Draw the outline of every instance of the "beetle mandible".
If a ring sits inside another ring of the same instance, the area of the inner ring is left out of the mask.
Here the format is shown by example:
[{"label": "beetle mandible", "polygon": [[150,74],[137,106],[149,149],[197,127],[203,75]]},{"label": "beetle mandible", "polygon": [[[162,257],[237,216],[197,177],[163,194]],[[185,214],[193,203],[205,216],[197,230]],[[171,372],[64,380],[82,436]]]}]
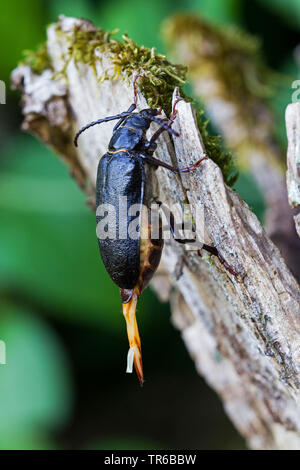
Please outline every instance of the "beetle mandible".
[{"label": "beetle mandible", "polygon": [[[137,105],[137,79],[142,75],[138,74],[133,81],[134,101],[127,111],[91,122],[80,129],[74,139],[75,147],[80,134],[94,125],[113,120],[118,120],[109,143],[108,150],[99,161],[96,188],[96,199],[97,215],[99,207],[110,205],[115,208],[116,224],[118,228],[125,222],[126,236],[122,238],[118,237],[111,238],[98,236],[98,240],[101,256],[106,269],[111,278],[120,289],[123,311],[126,322],[129,345],[127,372],[131,372],[133,361],[141,386],[144,382],[141,349],[141,343],[136,318],[136,308],[139,297],[152,278],[159,264],[163,245],[163,239],[161,229],[157,238],[151,238],[151,228],[149,211],[150,205],[153,201],[153,194],[149,191],[151,174],[149,166],[155,169],[161,166],[175,173],[188,172],[196,169],[207,156],[205,155],[191,167],[178,169],[152,156],[157,147],[156,141],[163,131],[167,131],[174,136],[180,136],[171,127],[177,115],[176,106],[178,99],[174,104],[170,118],[163,119],[156,117],[161,113],[161,109],[148,108],[134,113]],[[126,220],[121,220],[119,213],[120,200],[125,197],[128,208],[136,204],[139,209],[138,226],[138,237],[129,237],[129,228],[134,217],[126,214]],[[203,248],[218,258],[231,273],[235,274],[233,270],[226,262],[215,247],[203,244]],[[161,126],[148,141],[146,137],[146,132],[149,128],[152,120]],[[181,243],[187,243],[195,240],[175,239]],[[173,219],[171,214],[170,227],[174,236]],[[98,214],[96,218],[98,224],[101,218]]]}]

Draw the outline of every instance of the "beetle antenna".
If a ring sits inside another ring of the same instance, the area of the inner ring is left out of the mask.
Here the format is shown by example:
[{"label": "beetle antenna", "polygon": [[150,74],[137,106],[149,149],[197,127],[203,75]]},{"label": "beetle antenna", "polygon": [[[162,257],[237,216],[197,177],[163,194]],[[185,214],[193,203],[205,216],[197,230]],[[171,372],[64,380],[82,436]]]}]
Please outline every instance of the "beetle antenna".
[{"label": "beetle antenna", "polygon": [[89,128],[95,125],[100,124],[104,122],[108,122],[109,121],[127,117],[133,114],[132,112],[123,112],[123,113],[113,116],[111,116],[91,122],[80,129],[77,133],[74,139],[74,144],[77,148],[78,144],[78,138],[80,135],[82,133]]},{"label": "beetle antenna", "polygon": [[151,120],[159,124],[166,130],[172,134],[178,137],[180,134],[172,129],[168,124],[161,119],[153,116],[151,116]]}]

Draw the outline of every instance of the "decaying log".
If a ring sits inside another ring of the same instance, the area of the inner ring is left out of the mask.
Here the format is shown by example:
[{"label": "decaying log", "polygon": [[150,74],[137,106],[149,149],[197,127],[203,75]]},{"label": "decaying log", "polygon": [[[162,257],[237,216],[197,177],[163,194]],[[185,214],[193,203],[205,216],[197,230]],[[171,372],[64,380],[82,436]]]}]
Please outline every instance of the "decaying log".
[{"label": "decaying log", "polygon": [[[286,111],[286,125],[288,141],[287,162],[287,183],[289,203],[292,209],[299,208],[300,204],[300,102],[288,104]],[[294,217],[297,232],[300,238],[300,210]]]},{"label": "decaying log", "polygon": [[265,221],[264,227],[268,235],[280,250],[292,272],[300,279],[300,265],[295,256],[295,251],[300,250],[300,243],[295,229],[292,210],[289,206],[283,164],[283,154],[275,137],[274,126],[274,117],[264,97],[271,92],[265,78],[269,73],[261,62],[259,43],[257,39],[236,28],[219,28],[199,16],[187,14],[176,14],[167,20],[163,29],[166,41],[177,60],[187,66],[195,96],[200,99],[213,123],[223,137],[227,147],[233,150],[242,168],[249,168],[264,198],[266,209],[264,217]]},{"label": "decaying log", "polygon": [[[195,219],[198,206],[203,208],[204,214],[197,227],[208,243],[214,244],[239,275],[231,275],[216,258],[209,260],[171,240],[166,241],[159,280],[153,283],[160,296],[166,299],[171,291],[172,321],[181,330],[183,339],[199,372],[219,395],[230,418],[252,448],[265,449],[300,449],[300,333],[299,288],[278,250],[267,236],[256,217],[239,195],[225,185],[220,168],[209,158],[193,173],[177,176],[162,168],[156,171],[162,200],[169,204],[189,202]],[[62,59],[68,48],[67,38],[61,31],[71,31],[75,28],[94,28],[92,24],[83,20],[60,17],[60,34],[55,25],[49,27],[47,44],[53,70],[49,69],[36,76],[28,66],[20,66],[12,73],[13,86],[22,91],[25,120],[23,127],[37,135],[66,159],[79,183],[90,196],[94,194],[97,164],[100,155],[104,153],[114,124],[108,123],[91,129],[82,135],[77,152],[72,144],[72,139],[79,127],[94,119],[125,110],[132,101],[132,87],[129,80],[124,81],[120,78],[100,83],[98,79],[110,68],[110,57],[104,55],[94,68],[87,63],[75,63],[71,59],[65,68],[65,77],[51,79],[65,64]],[[175,138],[173,146],[167,133],[161,135],[155,157],[179,166],[188,166],[199,160],[205,151],[191,104],[180,100],[174,128],[181,134]],[[148,104],[139,92],[139,110]],[[158,127],[152,124],[150,135]],[[175,90],[173,99],[177,98],[179,90]]]}]

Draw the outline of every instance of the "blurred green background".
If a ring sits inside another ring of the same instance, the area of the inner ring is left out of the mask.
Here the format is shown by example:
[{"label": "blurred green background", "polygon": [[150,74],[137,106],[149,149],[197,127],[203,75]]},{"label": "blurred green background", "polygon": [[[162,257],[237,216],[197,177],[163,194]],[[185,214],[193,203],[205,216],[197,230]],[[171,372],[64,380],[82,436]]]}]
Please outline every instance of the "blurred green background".
[{"label": "blurred green background", "polygon": [[[292,51],[299,42],[300,16],[300,0],[163,0],[142,1],[138,0],[16,0],[1,4],[0,29],[1,58],[0,63],[0,78],[7,84],[7,105],[0,105],[1,148],[0,163],[0,337],[7,344],[7,365],[0,365],[0,449],[63,449],[68,448],[127,449],[242,449],[246,446],[227,418],[217,397],[196,373],[178,332],[171,326],[169,306],[160,304],[149,288],[144,294],[139,304],[139,320],[143,344],[143,357],[147,380],[144,389],[140,389],[136,376],[125,375],[127,341],[118,290],[105,272],[100,259],[96,240],[94,214],[87,208],[84,196],[70,177],[64,164],[37,140],[19,130],[22,120],[18,94],[9,91],[9,74],[20,59],[23,50],[33,48],[45,39],[45,26],[60,14],[90,18],[98,26],[108,30],[119,28],[140,44],[157,47],[158,52],[166,53],[159,33],[161,22],[176,11],[193,11],[218,24],[236,24],[261,37],[267,64],[294,79],[299,78]],[[236,187],[259,216],[263,218],[263,203],[249,175],[241,175]],[[291,97],[291,89],[285,88],[274,96],[271,103],[278,118],[278,136],[285,147],[284,110]]]}]

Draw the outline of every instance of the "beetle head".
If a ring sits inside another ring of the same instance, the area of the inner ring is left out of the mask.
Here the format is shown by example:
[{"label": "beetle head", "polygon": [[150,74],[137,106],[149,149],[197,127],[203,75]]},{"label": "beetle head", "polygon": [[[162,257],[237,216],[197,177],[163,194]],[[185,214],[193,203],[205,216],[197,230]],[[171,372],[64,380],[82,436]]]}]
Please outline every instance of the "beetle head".
[{"label": "beetle head", "polygon": [[160,110],[148,108],[149,109],[144,109],[137,113],[132,114],[131,116],[126,119],[127,124],[129,121],[130,123],[134,128],[139,129],[147,130],[150,126],[151,123],[156,115],[159,114]]},{"label": "beetle head", "polygon": [[159,115],[161,111],[160,109],[146,108],[148,109],[141,110],[140,113],[144,117],[150,119],[154,116]]}]

